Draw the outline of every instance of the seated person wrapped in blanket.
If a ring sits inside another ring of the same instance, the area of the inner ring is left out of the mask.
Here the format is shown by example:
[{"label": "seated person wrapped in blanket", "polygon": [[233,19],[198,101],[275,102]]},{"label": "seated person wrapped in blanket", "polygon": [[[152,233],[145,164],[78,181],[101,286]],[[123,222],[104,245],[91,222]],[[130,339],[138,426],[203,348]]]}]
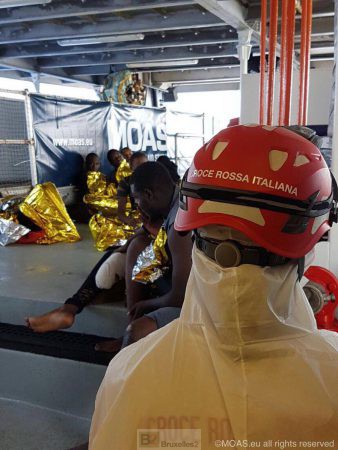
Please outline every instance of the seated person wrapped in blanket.
[{"label": "seated person wrapped in blanket", "polygon": [[[106,253],[74,296],[67,300],[64,306],[41,316],[27,318],[27,325],[37,332],[44,332],[69,327],[73,324],[76,314],[80,313],[84,307],[93,302],[94,298],[102,288],[109,289],[115,282],[117,278],[125,278],[126,284],[127,310],[130,323],[123,338],[118,342],[106,343],[101,346],[100,350],[115,351],[121,346],[122,339],[124,346],[129,344],[165,325],[175,318],[179,316],[191,263],[191,238],[189,234],[181,236],[174,230],[173,225],[178,205],[178,191],[166,169],[160,163],[148,162],[139,166],[135,171],[131,180],[131,191],[144,219],[144,226],[128,241],[127,252],[125,247]],[[139,256],[149,245],[159,231],[162,224],[165,232],[161,231],[162,241],[162,248],[167,256],[164,262],[167,269],[163,277],[149,284],[144,284],[132,279],[133,270]]]}]

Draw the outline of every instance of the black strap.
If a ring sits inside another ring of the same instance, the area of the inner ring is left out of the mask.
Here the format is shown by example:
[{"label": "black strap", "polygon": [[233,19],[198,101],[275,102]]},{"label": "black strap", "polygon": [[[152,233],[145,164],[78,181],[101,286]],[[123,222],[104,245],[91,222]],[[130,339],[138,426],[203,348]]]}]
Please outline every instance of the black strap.
[{"label": "black strap", "polygon": [[[273,253],[268,251],[263,248],[259,247],[246,246],[241,244],[236,241],[230,240],[230,242],[236,246],[240,252],[241,256],[240,264],[248,264],[257,265],[262,267],[269,266],[275,266],[284,264],[290,260],[290,259]],[[207,256],[211,259],[216,261],[215,257],[215,253],[216,249],[223,241],[218,241],[208,238],[202,238],[199,234],[195,233],[195,240],[197,248],[203,252]]]}]

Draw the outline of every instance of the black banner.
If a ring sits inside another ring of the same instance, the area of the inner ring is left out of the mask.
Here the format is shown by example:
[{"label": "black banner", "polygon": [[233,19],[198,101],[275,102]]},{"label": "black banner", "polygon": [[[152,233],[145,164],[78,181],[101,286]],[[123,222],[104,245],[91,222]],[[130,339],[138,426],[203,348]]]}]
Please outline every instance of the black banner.
[{"label": "black banner", "polygon": [[128,147],[133,151],[145,151],[150,159],[155,159],[155,156],[166,154],[167,150],[166,123],[166,110],[163,108],[156,108],[142,107],[112,104],[111,119],[109,125],[109,140],[110,148],[114,148],[119,150],[124,147]]},{"label": "black banner", "polygon": [[40,183],[51,181],[59,187],[76,184],[83,167],[83,161],[87,154],[94,152],[100,156],[103,172],[109,173],[109,164],[106,158],[108,148],[108,121],[110,113],[111,105],[105,102],[97,102],[82,100],[68,100],[31,94],[31,100],[34,132],[35,138],[38,181]]}]

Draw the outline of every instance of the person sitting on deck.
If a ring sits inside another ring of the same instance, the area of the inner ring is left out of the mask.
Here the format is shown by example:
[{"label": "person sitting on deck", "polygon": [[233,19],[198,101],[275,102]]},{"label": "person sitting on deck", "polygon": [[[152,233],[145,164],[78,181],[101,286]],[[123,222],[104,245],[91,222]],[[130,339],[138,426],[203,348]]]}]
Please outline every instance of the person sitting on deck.
[{"label": "person sitting on deck", "polygon": [[120,165],[123,160],[123,156],[122,155],[119,151],[115,149],[110,149],[107,154],[107,158],[112,167],[112,171],[109,177],[109,181],[113,183],[114,183],[117,187],[118,183],[116,179],[116,172]]},{"label": "person sitting on deck", "polygon": [[[130,201],[132,210],[136,209],[135,201],[131,191],[130,181],[131,179],[131,175],[126,177],[119,182],[117,190],[118,207],[117,216],[120,221],[128,225],[135,226],[137,222],[134,217],[126,215],[126,209],[128,200]],[[145,152],[136,152],[132,154],[129,162],[132,173],[140,165],[148,161],[147,156]]]},{"label": "person sitting on deck", "polygon": [[99,172],[101,165],[99,157],[96,153],[90,153],[86,155],[84,166],[78,179],[77,185],[78,191],[77,200],[75,204],[67,207],[68,211],[72,219],[79,223],[88,223],[89,220],[92,214],[92,211],[90,211],[90,207],[83,202],[83,198],[88,192],[88,185],[87,180],[88,176],[88,172]]},{"label": "person sitting on deck", "polygon": [[[72,327],[76,314],[81,312],[84,307],[90,304],[102,288],[109,289],[114,283],[117,277],[125,277],[126,283],[127,305],[130,322],[124,341],[124,345],[131,343],[171,321],[179,316],[191,263],[191,239],[189,235],[183,237],[173,230],[173,224],[178,206],[178,192],[167,170],[158,163],[148,162],[141,165],[135,170],[132,181],[132,191],[146,224],[129,240],[126,253],[126,248],[117,249],[113,252],[107,252],[96,265],[79,290],[60,307],[44,315],[35,317],[28,317],[26,321],[27,325],[36,332],[44,332]],[[138,256],[151,242],[150,234],[156,234],[163,221],[168,237],[167,252],[170,259],[170,271],[157,293],[151,293],[147,287],[131,280],[131,274]],[[116,351],[122,343],[108,341],[97,346],[97,350]],[[148,316],[141,317],[145,312],[151,312]]]},{"label": "person sitting on deck", "polygon": [[122,151],[120,151],[124,159],[129,163],[130,163],[131,158],[133,154],[132,150],[128,147],[125,147],[120,150]]},{"label": "person sitting on deck", "polygon": [[96,153],[90,153],[86,155],[86,156],[84,164],[84,167],[80,175],[78,185],[79,191],[79,195],[80,196],[82,201],[83,196],[88,192],[87,180],[88,172],[99,172],[101,167],[101,165],[99,157]]},{"label": "person sitting on deck", "polygon": [[[165,326],[180,315],[187,281],[191,265],[192,242],[190,233],[182,235],[175,231],[173,225],[178,207],[178,190],[166,168],[156,162],[147,162],[136,169],[131,178],[131,189],[143,218],[149,223],[156,223],[160,220],[164,220],[163,225],[167,238],[165,251],[169,259],[168,263],[169,269],[165,276],[156,282],[154,286],[144,285],[132,280],[132,273],[138,256],[146,246],[144,241],[133,239],[129,245],[127,254],[125,275],[126,279],[127,306],[130,323],[123,338],[123,347],[133,343],[159,328]],[[97,345],[98,350],[109,351],[114,342],[107,341]]]},{"label": "person sitting on deck", "polygon": [[[99,157],[96,153],[90,153],[86,156],[85,161],[85,170],[84,175],[86,178],[87,174],[88,172],[92,171],[96,172],[100,171],[101,165]],[[85,187],[84,191],[84,195],[87,191],[88,189],[89,188]],[[85,181],[86,181],[86,179],[85,177]]]}]

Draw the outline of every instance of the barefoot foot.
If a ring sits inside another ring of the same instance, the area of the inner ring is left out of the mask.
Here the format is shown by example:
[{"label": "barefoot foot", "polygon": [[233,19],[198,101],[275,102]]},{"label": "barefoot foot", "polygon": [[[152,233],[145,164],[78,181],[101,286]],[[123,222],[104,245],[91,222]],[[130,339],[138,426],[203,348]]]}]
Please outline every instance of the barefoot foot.
[{"label": "barefoot foot", "polygon": [[67,304],[48,313],[40,316],[34,316],[25,318],[26,325],[31,329],[36,332],[43,333],[71,327],[74,323],[75,315],[78,309],[75,305]]}]

